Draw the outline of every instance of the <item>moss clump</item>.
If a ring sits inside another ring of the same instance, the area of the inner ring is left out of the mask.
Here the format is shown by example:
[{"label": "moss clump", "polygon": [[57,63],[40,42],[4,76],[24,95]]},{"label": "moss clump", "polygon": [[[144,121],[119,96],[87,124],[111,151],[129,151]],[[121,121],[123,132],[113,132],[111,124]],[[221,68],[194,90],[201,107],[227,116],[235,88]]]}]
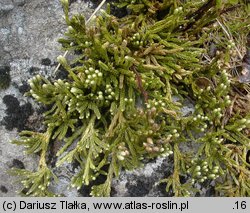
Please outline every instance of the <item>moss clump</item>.
[{"label": "moss clump", "polygon": [[[174,169],[172,174],[161,182],[167,182],[166,190],[172,189],[176,196],[189,196],[195,189],[195,182],[215,181],[217,195],[232,196],[249,196],[250,192],[249,172],[246,157],[249,144],[250,113],[238,105],[249,101],[246,85],[239,82],[232,72],[240,58],[236,52],[239,48],[234,41],[239,39],[237,32],[241,32],[240,38],[244,40],[247,34],[247,20],[244,15],[248,13],[248,7],[242,3],[234,1],[180,1],[134,0],[123,1],[117,6],[130,8],[131,14],[119,19],[109,14],[109,7],[93,20],[90,27],[86,27],[84,17],[80,15],[69,16],[68,1],[62,0],[68,30],[59,41],[66,50],[79,53],[74,60],[69,61],[63,56],[58,56],[58,61],[68,72],[68,78],[50,81],[42,76],[37,76],[30,80],[31,90],[29,94],[38,102],[52,107],[44,116],[44,124],[47,128],[47,132],[41,133],[25,131],[20,134],[20,139],[14,142],[27,148],[27,153],[40,153],[41,158],[37,172],[14,170],[12,172],[24,178],[23,184],[28,196],[50,196],[48,185],[54,176],[47,162],[48,145],[56,140],[62,141],[63,145],[57,153],[58,158],[57,167],[66,162],[71,163],[75,161],[79,162],[79,172],[72,178],[72,187],[81,188],[102,175],[106,175],[106,180],[103,184],[92,186],[91,196],[109,196],[113,176],[118,177],[121,169],[130,170],[142,165],[142,160],[160,156],[165,157],[172,155],[174,160]],[[195,106],[194,112],[189,115],[183,115],[182,110],[186,98],[191,99]],[[196,143],[200,148],[189,152],[180,148],[188,142]],[[211,43],[215,44],[217,51],[213,59],[207,54]],[[180,182],[180,176],[190,177],[185,184]],[[242,20],[240,25],[234,26],[238,17]],[[226,19],[227,27],[223,26]]]},{"label": "moss clump", "polygon": [[8,66],[0,66],[0,90],[5,89],[9,87],[11,81],[10,74],[10,67]]}]

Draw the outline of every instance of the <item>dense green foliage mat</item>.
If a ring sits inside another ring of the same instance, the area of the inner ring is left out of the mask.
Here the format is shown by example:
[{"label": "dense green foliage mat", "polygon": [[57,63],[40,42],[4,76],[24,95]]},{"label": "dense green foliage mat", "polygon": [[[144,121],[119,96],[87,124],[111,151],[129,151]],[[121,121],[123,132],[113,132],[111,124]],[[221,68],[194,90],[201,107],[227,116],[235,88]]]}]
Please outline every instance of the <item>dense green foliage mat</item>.
[{"label": "dense green foliage mat", "polygon": [[[166,191],[171,190],[175,196],[189,196],[198,190],[194,184],[214,181],[217,196],[250,196],[250,176],[248,151],[250,146],[250,105],[249,68],[250,62],[249,49],[250,5],[243,1],[231,0],[188,1],[184,0],[120,0],[115,6],[128,8],[129,14],[119,19],[111,14],[107,5],[107,11],[101,10],[99,15],[93,18],[87,27],[84,16],[79,14],[69,15],[68,0],[61,0],[68,29],[64,37],[59,40],[65,50],[69,51],[74,57],[71,61],[62,56],[58,56],[58,62],[67,70],[68,78],[49,80],[42,76],[37,76],[30,80],[31,89],[29,93],[37,102],[48,106],[48,110],[44,115],[45,132],[23,131],[14,143],[25,146],[28,154],[38,153],[40,157],[39,165],[37,171],[15,169],[10,172],[21,177],[26,196],[53,196],[49,184],[57,180],[47,160],[50,144],[61,141],[61,147],[55,155],[59,158],[55,166],[62,166],[66,163],[79,162],[79,171],[72,179],[72,187],[79,189],[84,185],[88,185],[102,174],[106,177],[106,182],[92,187],[91,196],[109,196],[113,177],[118,177],[121,170],[130,170],[140,167],[147,159],[159,157],[172,157],[174,164],[173,173],[161,182],[166,182]],[[194,106],[193,111],[187,114],[183,110],[187,102]],[[182,148],[192,143],[195,150]],[[185,183],[181,183],[180,176],[187,177]]]}]

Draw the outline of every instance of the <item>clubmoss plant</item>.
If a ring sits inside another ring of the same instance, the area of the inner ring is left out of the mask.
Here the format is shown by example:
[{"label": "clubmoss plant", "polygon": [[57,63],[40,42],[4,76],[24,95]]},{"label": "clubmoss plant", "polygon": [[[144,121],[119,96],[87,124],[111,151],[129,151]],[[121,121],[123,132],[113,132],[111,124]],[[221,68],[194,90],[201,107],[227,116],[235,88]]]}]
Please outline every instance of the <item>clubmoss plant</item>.
[{"label": "clubmoss plant", "polygon": [[[131,170],[142,165],[142,159],[174,156],[174,172],[161,182],[166,182],[166,191],[172,190],[175,196],[188,196],[197,191],[195,183],[199,183],[214,181],[217,195],[226,196],[250,196],[250,171],[246,156],[250,146],[250,113],[238,104],[249,103],[249,95],[232,71],[241,58],[237,51],[239,37],[245,41],[249,24],[245,15],[248,7],[244,2],[234,1],[219,1],[137,0],[124,0],[116,5],[130,10],[130,14],[122,18],[118,18],[110,14],[109,6],[93,19],[90,26],[86,26],[84,16],[79,14],[69,16],[68,0],[61,0],[68,29],[64,37],[58,40],[66,51],[77,53],[71,62],[61,55],[57,61],[68,71],[68,78],[48,81],[44,76],[36,76],[29,81],[31,88],[29,94],[38,102],[51,108],[44,115],[44,124],[47,130],[41,133],[24,131],[14,143],[26,146],[28,154],[39,153],[40,157],[39,168],[34,172],[16,169],[11,172],[20,176],[27,196],[52,196],[48,185],[56,178],[47,162],[48,145],[56,140],[62,142],[62,146],[56,154],[58,158],[56,166],[60,166],[65,162],[71,163],[75,161],[79,163],[79,171],[72,179],[72,187],[79,189],[84,185],[88,185],[101,175],[106,175],[106,181],[102,184],[92,186],[91,196],[109,196],[113,177],[118,177],[122,169]],[[183,115],[182,110],[186,98],[194,103],[195,111],[189,115]],[[185,152],[180,148],[188,142],[198,144],[199,148],[190,152]],[[214,56],[208,56],[212,42],[216,49]],[[188,177],[186,183],[181,183],[180,176]],[[233,25],[240,16],[242,22],[238,25]],[[228,20],[227,29],[223,25],[224,20]],[[237,32],[240,28],[242,34],[238,36]]]}]

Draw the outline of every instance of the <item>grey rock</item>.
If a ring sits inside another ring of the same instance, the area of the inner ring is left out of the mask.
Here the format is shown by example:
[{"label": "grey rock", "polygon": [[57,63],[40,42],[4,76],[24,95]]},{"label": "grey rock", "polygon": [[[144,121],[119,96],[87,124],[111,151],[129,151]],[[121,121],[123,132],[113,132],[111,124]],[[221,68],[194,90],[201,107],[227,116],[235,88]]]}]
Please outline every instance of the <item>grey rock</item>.
[{"label": "grey rock", "polygon": [[14,5],[21,6],[22,6],[27,2],[24,0],[13,0]]},{"label": "grey rock", "polygon": [[75,188],[70,187],[71,185],[71,179],[73,176],[73,169],[71,165],[66,163],[65,163],[59,167],[54,169],[53,171],[56,176],[58,177],[58,181],[53,181],[50,187],[50,190],[54,192],[56,194],[61,194],[62,196],[69,197],[75,197],[79,196],[77,189]]},{"label": "grey rock", "polygon": [[0,190],[0,196],[4,197],[13,196],[17,196],[16,191],[20,190],[20,182],[14,182],[18,180],[14,177],[9,175],[8,172],[12,167],[18,167],[18,164],[14,162],[20,162],[19,165],[23,165],[28,169],[34,170],[37,166],[37,159],[33,157],[31,158],[26,156],[23,152],[24,151],[22,147],[18,147],[15,145],[10,143],[10,140],[15,138],[17,135],[16,131],[8,132],[3,128],[5,127],[0,126],[0,170],[1,168],[0,175],[0,185],[3,189],[4,188],[8,190]]},{"label": "grey rock", "polygon": [[[6,11],[8,7],[8,13],[3,13],[0,22],[0,45],[0,51],[2,51],[0,57],[0,64],[4,64],[12,62],[14,60],[26,59],[31,60],[33,64],[39,63],[42,58],[49,58],[53,61],[55,61],[57,56],[61,53],[60,46],[56,41],[62,36],[66,29],[66,26],[63,17],[63,11],[59,0],[45,1],[47,0],[28,0],[24,1],[22,0],[8,1],[6,0],[0,3],[0,13]],[[80,2],[76,2],[71,5],[71,13],[81,12],[87,16],[88,18],[93,10],[89,8],[87,3],[82,1]]]},{"label": "grey rock", "polygon": [[0,5],[0,17],[6,13],[14,9],[14,6],[11,0],[1,0]]},{"label": "grey rock", "polygon": [[132,171],[122,171],[120,177],[117,179],[113,180],[113,192],[112,196],[118,197],[131,196],[129,197],[154,196],[170,196],[171,192],[166,193],[164,186],[160,184],[160,180],[166,177],[167,174],[171,174],[173,169],[173,165],[172,158],[168,157],[169,158],[157,158],[155,161],[146,163],[142,168],[136,169]]}]

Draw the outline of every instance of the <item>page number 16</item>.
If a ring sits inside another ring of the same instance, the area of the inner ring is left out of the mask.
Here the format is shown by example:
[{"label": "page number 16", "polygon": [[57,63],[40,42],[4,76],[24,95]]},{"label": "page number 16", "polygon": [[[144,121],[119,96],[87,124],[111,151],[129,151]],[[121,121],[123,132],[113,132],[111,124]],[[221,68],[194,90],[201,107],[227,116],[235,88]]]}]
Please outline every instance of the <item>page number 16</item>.
[{"label": "page number 16", "polygon": [[246,209],[247,206],[246,201],[240,201],[242,202],[236,201],[235,203],[235,207],[232,209],[242,209],[242,210]]}]

